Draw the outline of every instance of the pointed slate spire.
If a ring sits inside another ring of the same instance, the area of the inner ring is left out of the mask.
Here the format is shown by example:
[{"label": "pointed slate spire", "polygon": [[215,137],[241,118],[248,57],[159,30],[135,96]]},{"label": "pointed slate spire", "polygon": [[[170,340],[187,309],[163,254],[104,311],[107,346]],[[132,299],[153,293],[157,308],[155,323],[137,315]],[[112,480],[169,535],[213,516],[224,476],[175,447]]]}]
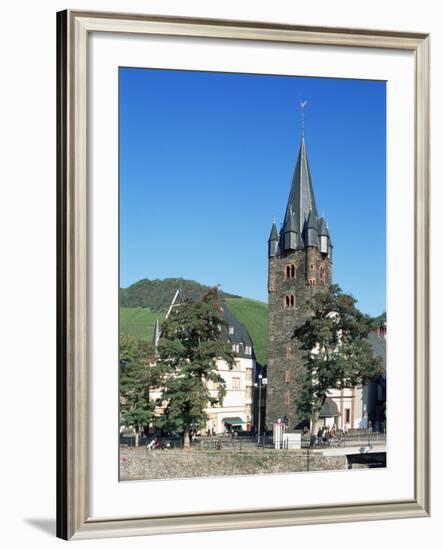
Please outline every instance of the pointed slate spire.
[{"label": "pointed slate spire", "polygon": [[278,251],[278,245],[280,237],[275,222],[273,222],[268,242],[268,255],[269,257],[273,257],[277,255]]},{"label": "pointed slate spire", "polygon": [[284,227],[284,250],[296,250],[298,242],[298,229],[295,217],[293,212],[291,208],[290,209],[289,214]]},{"label": "pointed slate spire", "polygon": [[301,232],[311,211],[316,219],[318,217],[314,194],[304,138],[302,137],[296,165],[292,180],[291,187],[284,220],[284,224],[288,222],[290,210],[294,213],[295,219]]}]

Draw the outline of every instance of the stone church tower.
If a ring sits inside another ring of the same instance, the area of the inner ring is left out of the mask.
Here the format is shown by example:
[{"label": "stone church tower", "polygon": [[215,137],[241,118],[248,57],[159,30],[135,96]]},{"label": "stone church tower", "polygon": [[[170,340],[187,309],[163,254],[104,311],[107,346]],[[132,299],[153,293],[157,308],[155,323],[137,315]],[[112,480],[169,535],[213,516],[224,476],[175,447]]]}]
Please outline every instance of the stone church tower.
[{"label": "stone church tower", "polygon": [[266,423],[269,428],[277,419],[285,419],[291,429],[304,419],[297,417],[294,404],[298,389],[297,376],[302,366],[301,353],[292,337],[295,327],[303,323],[308,313],[308,300],[313,293],[325,285],[331,284],[332,276],[332,244],[325,219],[318,216],[304,138],[302,135],[301,143],[284,218],[280,233],[273,222],[268,243],[268,350]]}]

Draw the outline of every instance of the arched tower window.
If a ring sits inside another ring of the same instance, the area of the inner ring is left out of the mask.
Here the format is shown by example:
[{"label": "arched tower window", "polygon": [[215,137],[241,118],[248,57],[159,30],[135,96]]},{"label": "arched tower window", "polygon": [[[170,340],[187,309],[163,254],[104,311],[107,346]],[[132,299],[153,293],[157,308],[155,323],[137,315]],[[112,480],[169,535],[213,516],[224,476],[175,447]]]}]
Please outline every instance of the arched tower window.
[{"label": "arched tower window", "polygon": [[292,278],[296,278],[296,267],[294,264],[290,264],[286,266],[285,271],[285,275],[287,279]]},{"label": "arched tower window", "polygon": [[286,308],[293,308],[295,305],[295,296],[292,294],[288,295],[287,294],[284,298],[284,304]]}]

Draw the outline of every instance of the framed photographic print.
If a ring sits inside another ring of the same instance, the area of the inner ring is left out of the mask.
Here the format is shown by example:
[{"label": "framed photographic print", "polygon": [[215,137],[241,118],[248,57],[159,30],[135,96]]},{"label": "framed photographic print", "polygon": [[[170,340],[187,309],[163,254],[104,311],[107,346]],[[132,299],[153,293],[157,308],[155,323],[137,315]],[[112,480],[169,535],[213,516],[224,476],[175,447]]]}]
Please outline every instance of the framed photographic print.
[{"label": "framed photographic print", "polygon": [[58,57],[58,469],[57,536],[72,539],[424,516],[429,514],[428,333],[429,136],[428,35],[367,30],[299,27],[278,24],[71,11],[57,17]]}]

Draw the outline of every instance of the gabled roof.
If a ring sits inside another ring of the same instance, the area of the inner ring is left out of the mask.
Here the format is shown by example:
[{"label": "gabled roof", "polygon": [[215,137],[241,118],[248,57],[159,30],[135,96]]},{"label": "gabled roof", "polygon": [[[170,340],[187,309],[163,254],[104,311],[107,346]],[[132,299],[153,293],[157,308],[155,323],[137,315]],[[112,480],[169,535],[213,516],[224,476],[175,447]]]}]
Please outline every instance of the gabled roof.
[{"label": "gabled roof", "polygon": [[292,180],[290,193],[288,201],[284,220],[284,224],[288,223],[290,211],[294,213],[296,222],[301,231],[303,230],[305,221],[306,221],[311,210],[316,218],[318,217],[314,194],[304,138],[302,137],[296,165]]},{"label": "gabled roof", "polygon": [[[227,326],[222,328],[223,335],[233,344],[244,344],[240,346],[238,355],[241,356],[252,357],[249,355],[245,355],[243,346],[249,346],[252,347],[252,355],[254,358],[253,342],[245,326],[237,319],[229,308],[226,303],[222,304],[224,320],[227,324]],[[229,326],[233,327],[233,334],[228,334],[228,328]]]},{"label": "gabled roof", "polygon": [[[221,309],[226,326],[222,326],[222,334],[224,338],[233,344],[239,344],[239,351],[235,353],[238,357],[255,358],[255,355],[252,340],[246,328],[234,315],[223,300],[221,307]],[[167,319],[173,309],[177,307],[186,299],[186,295],[181,289],[177,289],[172,300],[165,318]],[[161,336],[161,328],[158,320],[156,320],[153,341],[154,348],[157,349],[158,343]],[[245,354],[245,346],[251,346],[252,354]],[[228,334],[228,328],[229,326],[233,327],[233,334]]]}]

